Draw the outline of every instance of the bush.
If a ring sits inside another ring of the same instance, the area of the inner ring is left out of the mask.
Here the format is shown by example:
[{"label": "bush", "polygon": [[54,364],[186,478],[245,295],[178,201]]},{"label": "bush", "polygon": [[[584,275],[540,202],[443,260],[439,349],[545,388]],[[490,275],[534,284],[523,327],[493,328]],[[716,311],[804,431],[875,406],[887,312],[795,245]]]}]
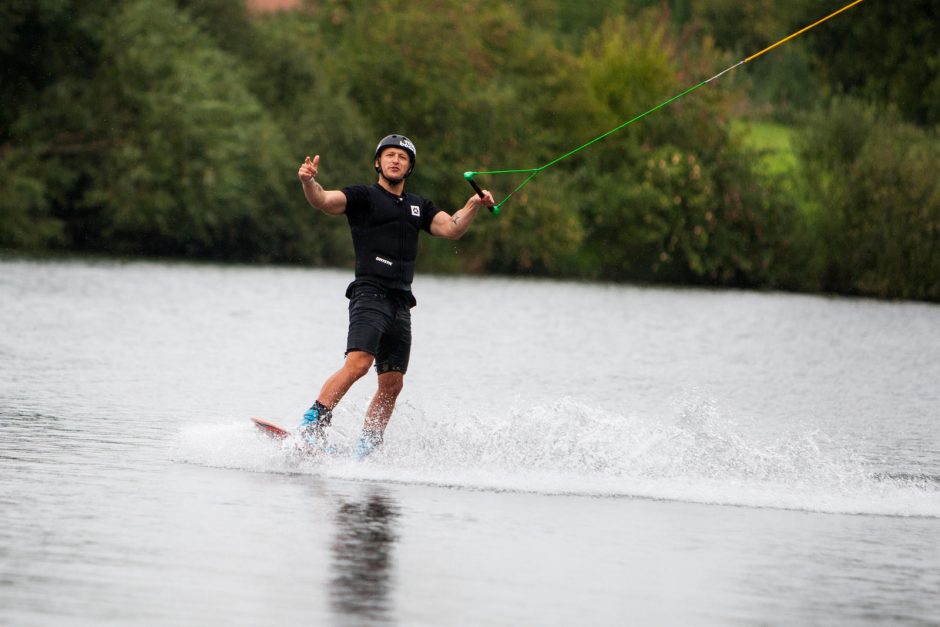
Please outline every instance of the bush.
[{"label": "bush", "polygon": [[[590,248],[584,252],[582,265],[591,277],[732,285],[772,285],[775,267],[784,252],[795,209],[778,184],[759,174],[757,157],[729,132],[728,113],[732,95],[717,85],[710,85],[589,148],[577,177],[584,199],[585,242]],[[646,12],[631,21],[615,17],[587,41],[582,61],[596,99],[608,109],[610,119],[626,120],[669,98],[695,79],[682,78],[688,64],[662,15]],[[722,58],[705,41],[693,65],[702,77]]]},{"label": "bush", "polygon": [[277,234],[269,215],[281,211],[285,177],[291,163],[280,131],[266,115],[257,99],[246,89],[244,76],[185,15],[167,1],[130,1],[112,15],[103,32],[101,79],[94,84],[97,109],[94,124],[108,145],[97,162],[82,204],[104,215],[103,238],[115,252],[226,258],[276,257]]},{"label": "bush", "polygon": [[885,297],[940,300],[940,184],[936,175],[936,164],[940,162],[940,142],[935,131],[924,130],[900,121],[897,116],[854,100],[838,100],[811,118],[800,140],[800,148],[807,177],[816,196],[819,244],[817,264],[824,290]]},{"label": "bush", "polygon": [[45,183],[43,179],[36,174],[39,169],[38,160],[23,150],[0,150],[0,170],[3,174],[0,178],[0,247],[6,247],[33,250],[38,250],[61,243],[63,239],[63,224],[50,214]]}]

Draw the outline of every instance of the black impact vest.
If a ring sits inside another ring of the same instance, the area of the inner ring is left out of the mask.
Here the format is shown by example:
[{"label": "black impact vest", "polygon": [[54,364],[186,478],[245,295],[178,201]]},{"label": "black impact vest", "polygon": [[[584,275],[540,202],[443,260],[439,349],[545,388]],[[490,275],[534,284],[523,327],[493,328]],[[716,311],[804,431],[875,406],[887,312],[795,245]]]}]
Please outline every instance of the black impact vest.
[{"label": "black impact vest", "polygon": [[429,232],[434,217],[440,210],[432,202],[414,194],[407,193],[400,197],[389,192],[376,183],[369,186],[357,185],[347,187],[342,190],[347,199],[345,213],[351,230],[356,259],[355,268],[356,279],[380,285],[390,290],[410,291],[414,275],[420,229]]}]

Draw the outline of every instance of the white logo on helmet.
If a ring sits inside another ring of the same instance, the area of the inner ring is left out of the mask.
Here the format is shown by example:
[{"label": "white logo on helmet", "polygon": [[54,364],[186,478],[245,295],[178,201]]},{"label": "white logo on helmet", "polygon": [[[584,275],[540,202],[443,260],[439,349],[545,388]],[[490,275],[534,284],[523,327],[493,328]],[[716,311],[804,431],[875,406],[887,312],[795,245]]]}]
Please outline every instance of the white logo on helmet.
[{"label": "white logo on helmet", "polygon": [[416,154],[416,149],[413,143],[407,138],[400,139],[399,145],[410,150],[412,153]]}]

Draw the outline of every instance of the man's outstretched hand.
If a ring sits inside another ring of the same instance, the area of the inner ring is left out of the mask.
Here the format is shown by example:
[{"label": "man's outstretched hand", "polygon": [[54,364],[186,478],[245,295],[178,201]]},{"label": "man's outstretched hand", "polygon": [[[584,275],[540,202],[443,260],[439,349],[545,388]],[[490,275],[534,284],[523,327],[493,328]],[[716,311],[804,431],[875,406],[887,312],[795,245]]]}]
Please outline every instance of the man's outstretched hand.
[{"label": "man's outstretched hand", "polygon": [[312,160],[309,154],[301,165],[298,171],[298,176],[304,184],[312,183],[317,175],[318,173],[319,159],[320,159],[319,155],[315,155]]}]

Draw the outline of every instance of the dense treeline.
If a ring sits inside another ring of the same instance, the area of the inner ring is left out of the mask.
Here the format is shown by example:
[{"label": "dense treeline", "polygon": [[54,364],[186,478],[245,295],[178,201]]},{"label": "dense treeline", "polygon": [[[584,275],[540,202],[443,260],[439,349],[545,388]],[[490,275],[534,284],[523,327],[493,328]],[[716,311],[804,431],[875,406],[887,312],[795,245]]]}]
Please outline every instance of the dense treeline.
[{"label": "dense treeline", "polygon": [[[436,0],[311,0],[298,11],[253,16],[239,0],[11,0],[0,7],[0,248],[347,265],[352,254],[345,222],[314,213],[303,201],[295,171],[306,154],[321,153],[321,179],[327,187],[372,180],[371,152],[378,138],[392,131],[415,139],[420,157],[409,187],[452,209],[470,195],[462,171],[540,166],[841,6],[843,0],[603,0],[587,4],[550,0],[519,2]],[[940,300],[940,185],[938,181],[940,107],[940,0],[913,0],[899,5],[871,0],[548,169],[509,201],[500,217],[483,216],[461,243],[424,239],[421,269],[535,274],[560,277],[762,287]],[[493,176],[479,180],[502,198],[521,179]]]}]

